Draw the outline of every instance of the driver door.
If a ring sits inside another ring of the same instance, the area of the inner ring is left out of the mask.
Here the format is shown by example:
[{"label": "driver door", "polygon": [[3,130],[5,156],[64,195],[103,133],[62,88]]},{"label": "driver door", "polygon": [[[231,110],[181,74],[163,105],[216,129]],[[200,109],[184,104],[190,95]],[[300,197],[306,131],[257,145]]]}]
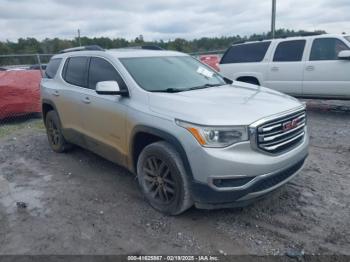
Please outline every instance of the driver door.
[{"label": "driver door", "polygon": [[95,92],[96,84],[101,81],[117,81],[121,89],[126,88],[126,86],[120,75],[112,64],[104,58],[98,57],[91,57],[88,72],[88,90],[86,90],[84,100],[84,106],[81,108],[87,143],[88,147],[93,151],[112,161],[124,165],[126,160],[126,114],[127,108],[124,101],[129,98],[127,98],[116,95],[100,95]]}]

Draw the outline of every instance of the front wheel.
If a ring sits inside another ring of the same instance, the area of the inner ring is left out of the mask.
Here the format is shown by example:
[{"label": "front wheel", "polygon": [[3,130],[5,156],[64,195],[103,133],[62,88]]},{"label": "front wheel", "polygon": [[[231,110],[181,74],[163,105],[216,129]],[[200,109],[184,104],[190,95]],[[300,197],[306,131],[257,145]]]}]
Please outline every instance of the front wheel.
[{"label": "front wheel", "polygon": [[193,205],[188,179],[179,153],[167,142],[162,141],[148,145],[141,153],[137,165],[137,171],[139,184],[145,197],[152,207],[165,214],[172,215],[176,215],[182,213]]}]

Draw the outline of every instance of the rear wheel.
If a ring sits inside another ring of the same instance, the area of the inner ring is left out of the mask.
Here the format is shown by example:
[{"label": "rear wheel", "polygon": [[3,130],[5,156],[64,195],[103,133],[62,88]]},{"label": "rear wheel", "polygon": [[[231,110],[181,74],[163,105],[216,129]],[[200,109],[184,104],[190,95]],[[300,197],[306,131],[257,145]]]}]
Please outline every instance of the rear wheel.
[{"label": "rear wheel", "polygon": [[72,145],[68,143],[63,136],[61,129],[61,127],[58,115],[55,111],[49,111],[46,116],[45,123],[48,139],[50,146],[51,147],[53,151],[60,153],[64,152],[70,149]]},{"label": "rear wheel", "polygon": [[193,205],[187,176],[184,169],[182,161],[177,151],[169,144],[163,141],[151,144],[144,148],[140,155],[137,165],[138,180],[142,191],[145,197],[152,207],[161,212],[170,215],[176,215],[182,213]]}]

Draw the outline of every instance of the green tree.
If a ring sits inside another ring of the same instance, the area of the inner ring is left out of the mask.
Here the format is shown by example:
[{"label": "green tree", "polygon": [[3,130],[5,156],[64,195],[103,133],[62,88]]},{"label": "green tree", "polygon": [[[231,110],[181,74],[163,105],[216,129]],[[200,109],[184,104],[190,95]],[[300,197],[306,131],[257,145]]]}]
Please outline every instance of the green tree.
[{"label": "green tree", "polygon": [[[123,38],[116,38],[112,39],[107,37],[81,37],[81,41],[82,45],[98,45],[106,49],[145,45],[157,45],[164,49],[175,50],[183,52],[194,52],[220,50],[224,50],[234,43],[245,41],[257,41],[271,38],[270,32],[267,33],[255,34],[248,36],[242,36],[238,35],[217,37],[203,37],[198,39],[188,40],[181,38],[177,38],[173,40],[165,41],[161,40],[157,41],[145,41],[143,35],[140,35],[133,40],[129,41]],[[21,38],[14,42],[8,41],[4,42],[0,42],[0,54],[43,53],[56,53],[64,49],[78,46],[78,39],[73,39],[69,40],[56,38],[51,39],[47,38],[41,41],[34,38]],[[296,31],[287,29],[278,29],[276,32],[276,38],[322,34],[326,33],[325,31],[321,30],[311,32],[303,30]]]}]

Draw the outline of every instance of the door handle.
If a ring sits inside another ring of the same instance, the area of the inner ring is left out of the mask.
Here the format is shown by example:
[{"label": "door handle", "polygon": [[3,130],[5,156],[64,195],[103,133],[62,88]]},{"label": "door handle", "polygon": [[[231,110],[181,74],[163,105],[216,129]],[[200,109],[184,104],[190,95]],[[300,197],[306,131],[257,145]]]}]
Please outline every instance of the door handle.
[{"label": "door handle", "polygon": [[272,66],[271,71],[277,72],[275,71],[279,71],[279,67],[275,67],[277,66],[273,67]]},{"label": "door handle", "polygon": [[52,94],[52,95],[57,96],[59,96],[59,91],[58,90],[54,90]]},{"label": "door handle", "polygon": [[314,66],[307,66],[306,69],[306,71],[313,71],[315,69]]},{"label": "door handle", "polygon": [[82,101],[86,104],[90,104],[91,102],[91,101],[89,97],[85,97]]}]

